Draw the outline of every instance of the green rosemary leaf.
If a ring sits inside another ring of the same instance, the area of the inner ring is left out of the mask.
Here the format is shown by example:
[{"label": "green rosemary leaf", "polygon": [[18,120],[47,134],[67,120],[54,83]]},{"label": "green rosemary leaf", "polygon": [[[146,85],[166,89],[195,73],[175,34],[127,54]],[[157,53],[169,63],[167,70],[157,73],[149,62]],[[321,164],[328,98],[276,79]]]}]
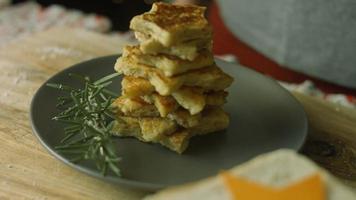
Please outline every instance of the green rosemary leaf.
[{"label": "green rosemary leaf", "polygon": [[102,93],[100,93],[99,96],[100,96],[102,100],[107,101],[108,97],[107,97]]},{"label": "green rosemary leaf", "polygon": [[108,81],[97,85],[99,87],[104,88],[108,86],[112,83],[112,81]]},{"label": "green rosemary leaf", "polygon": [[107,163],[109,167],[117,176],[121,176],[121,173],[119,168],[112,162],[107,162]]},{"label": "green rosemary leaf", "polygon": [[112,97],[109,97],[104,104],[102,110],[103,111],[107,110],[112,103]]},{"label": "green rosemary leaf", "polygon": [[53,120],[66,119],[70,118],[72,115],[72,114],[65,113],[67,114],[63,113],[62,115],[62,113],[52,118]]},{"label": "green rosemary leaf", "polygon": [[61,96],[57,98],[59,101],[62,100],[70,100],[70,97],[65,96]]},{"label": "green rosemary leaf", "polygon": [[107,89],[103,89],[103,93],[104,93],[110,96],[114,97],[118,97],[118,93],[117,95],[116,93],[111,91]]},{"label": "green rosemary leaf", "polygon": [[121,160],[121,158],[117,157],[113,158],[108,158],[107,157],[108,161],[113,162],[120,162]]},{"label": "green rosemary leaf", "polygon": [[73,89],[74,88],[61,84],[47,83],[46,86],[61,90],[68,91],[72,91]]},{"label": "green rosemary leaf", "polygon": [[114,125],[114,121],[110,121],[112,122],[109,122],[107,128],[106,126],[106,131],[110,133],[112,132],[109,132],[113,129]]},{"label": "green rosemary leaf", "polygon": [[71,97],[75,104],[76,105],[79,107],[81,107],[82,103],[81,105],[80,99],[77,98],[75,91],[71,91],[70,94]]},{"label": "green rosemary leaf", "polygon": [[91,148],[92,148],[91,152],[90,152],[92,157],[96,157],[96,155],[98,152],[100,147],[100,143],[96,143],[92,144]]},{"label": "green rosemary leaf", "polygon": [[63,123],[72,124],[81,124],[81,121],[75,120],[67,120],[54,117],[53,120],[58,121]]},{"label": "green rosemary leaf", "polygon": [[101,173],[105,175],[108,169],[112,171],[117,175],[120,175],[118,164],[121,158],[117,156],[116,151],[112,142],[112,131],[114,117],[111,111],[111,105],[114,98],[119,95],[105,88],[113,82],[112,79],[120,75],[116,73],[104,77],[94,82],[91,81],[90,77],[76,74],[70,74],[71,77],[75,78],[84,83],[83,89],[76,89],[66,85],[49,83],[48,86],[68,93],[68,95],[59,97],[57,107],[63,111],[56,115],[53,119],[66,125],[64,132],[65,137],[61,141],[62,145],[58,145],[55,149],[59,152],[70,155],[75,157],[70,162],[79,162],[83,160],[93,160]]},{"label": "green rosemary leaf", "polygon": [[105,163],[104,161],[103,166],[101,166],[101,173],[104,177],[105,176],[107,171],[107,167],[108,163],[106,161]]},{"label": "green rosemary leaf", "polygon": [[[91,125],[87,125],[88,128],[95,133],[99,134],[104,136],[105,134],[105,132],[99,128],[95,126]],[[96,140],[103,139],[101,137],[97,137],[99,138]]]},{"label": "green rosemary leaf", "polygon": [[84,99],[88,99],[88,94],[89,88],[88,90],[89,86],[89,83],[85,83],[85,89],[84,87],[83,97]]},{"label": "green rosemary leaf", "polygon": [[71,101],[70,102],[70,97],[67,97],[62,96],[58,97],[58,102],[56,106],[56,107],[65,106],[63,105],[68,105]]},{"label": "green rosemary leaf", "polygon": [[109,111],[105,111],[104,114],[111,119],[115,119],[115,117],[113,113]]},{"label": "green rosemary leaf", "polygon": [[78,131],[83,127],[80,125],[71,125],[73,126],[68,126],[64,128],[64,131],[78,130]]},{"label": "green rosemary leaf", "polygon": [[98,85],[108,81],[120,75],[119,73],[113,73],[113,74],[106,76],[94,82],[95,85]]},{"label": "green rosemary leaf", "polygon": [[54,148],[58,150],[61,149],[72,149],[85,148],[83,147],[87,148],[90,147],[90,144],[75,144],[71,145],[61,146],[57,146]]},{"label": "green rosemary leaf", "polygon": [[72,106],[68,108],[61,113],[59,114],[67,114],[71,113],[77,109],[78,107],[79,106],[76,105]]},{"label": "green rosemary leaf", "polygon": [[72,132],[70,133],[64,133],[67,135],[62,139],[61,139],[60,143],[64,143],[75,136],[76,134],[77,136],[77,132]]},{"label": "green rosemary leaf", "polygon": [[80,127],[79,129],[67,130],[64,131],[65,136],[67,137],[69,134],[73,134],[74,132],[74,134],[80,132]]},{"label": "green rosemary leaf", "polygon": [[75,163],[79,162],[80,161],[84,160],[84,156],[78,156],[76,157],[75,157],[69,160],[70,162]]},{"label": "green rosemary leaf", "polygon": [[116,150],[115,152],[114,148],[111,143],[107,142],[107,143],[104,147],[107,152],[108,152],[109,156],[114,157],[115,157],[116,153]]},{"label": "green rosemary leaf", "polygon": [[105,87],[100,87],[89,97],[92,98],[93,98],[100,94],[104,88]]},{"label": "green rosemary leaf", "polygon": [[75,78],[79,80],[84,83],[89,82],[90,82],[90,77],[88,76],[84,76],[79,74],[73,73],[71,73],[67,74],[71,77]]},{"label": "green rosemary leaf", "polygon": [[[96,136],[91,135],[91,136],[84,137],[77,139],[71,141],[66,144],[68,146],[76,144],[81,144],[85,143],[89,140],[90,140]],[[65,146],[64,144],[63,146]]]}]

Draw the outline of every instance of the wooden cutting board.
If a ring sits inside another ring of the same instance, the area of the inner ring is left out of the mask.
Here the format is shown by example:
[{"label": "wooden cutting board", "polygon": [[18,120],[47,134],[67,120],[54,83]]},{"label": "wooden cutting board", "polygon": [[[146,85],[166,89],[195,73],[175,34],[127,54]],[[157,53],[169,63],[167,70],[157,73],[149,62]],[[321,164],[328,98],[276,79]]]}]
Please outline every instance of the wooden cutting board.
[{"label": "wooden cutting board", "polygon": [[[97,199],[120,199],[131,200],[143,198],[144,192],[116,186],[88,176],[70,168],[54,158],[43,148],[32,134],[29,118],[29,109],[32,96],[42,83],[55,73],[73,64],[99,56],[121,53],[121,49],[126,42],[116,38],[81,30],[61,28],[56,28],[17,40],[0,49],[0,154],[0,199]],[[319,163],[350,184],[355,186],[356,178],[356,111],[335,105],[322,100],[295,93],[298,100],[304,105],[310,120],[310,131],[309,138],[302,152]]]}]

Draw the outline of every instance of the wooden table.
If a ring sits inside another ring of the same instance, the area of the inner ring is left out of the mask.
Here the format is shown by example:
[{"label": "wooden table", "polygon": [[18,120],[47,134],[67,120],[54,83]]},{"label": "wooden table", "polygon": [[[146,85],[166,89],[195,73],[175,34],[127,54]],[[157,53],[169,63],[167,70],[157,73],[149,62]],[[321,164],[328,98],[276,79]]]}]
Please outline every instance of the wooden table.
[{"label": "wooden table", "polygon": [[[58,71],[78,62],[99,56],[120,53],[125,42],[120,39],[94,33],[73,29],[57,28],[18,40],[0,49],[0,167],[0,199],[113,199],[139,199],[146,194],[141,191],[136,191],[107,183],[88,176],[70,168],[49,155],[33,135],[30,125],[29,116],[30,101],[34,93],[43,82]],[[322,165],[354,187],[356,186],[356,111],[335,105],[322,100],[296,93],[295,95],[304,106],[310,121],[310,132],[308,140],[302,152]]]}]

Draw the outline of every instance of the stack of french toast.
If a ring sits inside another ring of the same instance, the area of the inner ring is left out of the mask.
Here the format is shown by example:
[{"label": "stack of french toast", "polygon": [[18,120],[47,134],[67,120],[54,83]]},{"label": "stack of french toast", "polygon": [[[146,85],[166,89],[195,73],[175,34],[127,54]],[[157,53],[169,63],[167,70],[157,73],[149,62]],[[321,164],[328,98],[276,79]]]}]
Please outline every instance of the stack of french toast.
[{"label": "stack of french toast", "polygon": [[232,84],[233,78],[226,74],[215,64],[213,55],[211,51],[212,45],[212,30],[204,16],[205,8],[191,5],[187,6],[158,3],[154,3],[150,11],[134,17],[131,21],[130,26],[139,42],[138,46],[126,46],[121,57],[119,57],[115,65],[115,70],[123,75],[121,96],[115,100],[112,106],[116,116],[114,131],[117,136],[134,137],[144,142],[158,143],[176,152],[181,153],[187,148],[190,138],[196,135],[201,135],[216,132],[227,128],[229,123],[229,117],[221,107],[225,104],[228,93],[224,90]]}]

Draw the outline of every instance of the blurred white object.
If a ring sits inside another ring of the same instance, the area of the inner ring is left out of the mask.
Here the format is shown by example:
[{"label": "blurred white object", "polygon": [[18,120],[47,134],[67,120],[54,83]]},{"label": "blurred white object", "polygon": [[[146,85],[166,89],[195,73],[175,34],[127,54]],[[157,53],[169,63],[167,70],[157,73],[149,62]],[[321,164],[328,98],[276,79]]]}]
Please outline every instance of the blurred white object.
[{"label": "blurred white object", "polygon": [[327,96],[326,94],[324,98],[328,101],[341,105],[352,108],[356,108],[356,102],[354,102],[350,101],[350,98],[347,98],[345,95],[341,94],[328,94]]},{"label": "blurred white object", "polygon": [[238,59],[236,58],[237,57],[231,54],[225,54],[223,55],[218,55],[214,56],[225,61],[228,62],[238,63]]},{"label": "blurred white object", "polygon": [[326,100],[330,102],[338,104],[347,107],[352,108],[356,108],[356,98],[351,96],[349,97],[343,94],[326,94],[316,87],[312,81],[308,80],[307,80],[300,84],[296,84],[281,82],[279,82],[282,86],[291,91],[295,91],[312,96],[325,99]]},{"label": "blurred white object", "polygon": [[[240,165],[234,167],[228,171],[232,177],[233,176],[245,179],[250,182],[274,188],[282,188],[303,180],[316,174],[320,175],[326,190],[326,196],[325,200],[355,200],[355,192],[353,189],[346,186],[335,177],[325,170],[321,168],[315,163],[308,158],[291,150],[283,149],[279,149],[268,153],[262,154]],[[199,181],[185,184],[164,189],[155,194],[151,194],[143,199],[145,200],[198,200],[202,199],[207,200],[230,200],[234,199],[223,178],[219,173],[218,175],[203,179]],[[240,199],[255,199],[246,197]],[[269,198],[267,197],[263,199],[276,199],[274,198]]]},{"label": "blurred white object", "polygon": [[315,86],[312,81],[308,80],[307,80],[300,84],[294,84],[282,82],[279,83],[287,89],[291,91],[295,91],[306,94],[311,96],[318,97],[324,97],[324,93]]},{"label": "blurred white object", "polygon": [[[28,2],[2,8],[0,14],[0,46],[1,46],[15,39],[20,38],[34,32],[42,31],[55,26],[62,26],[80,28],[101,32],[106,32],[110,30],[111,26],[111,22],[107,18],[97,15],[92,14],[88,15],[76,10],[70,10],[58,5],[52,5],[46,8],[41,7],[40,5],[34,2]],[[4,0],[0,0],[1,3]]]}]

